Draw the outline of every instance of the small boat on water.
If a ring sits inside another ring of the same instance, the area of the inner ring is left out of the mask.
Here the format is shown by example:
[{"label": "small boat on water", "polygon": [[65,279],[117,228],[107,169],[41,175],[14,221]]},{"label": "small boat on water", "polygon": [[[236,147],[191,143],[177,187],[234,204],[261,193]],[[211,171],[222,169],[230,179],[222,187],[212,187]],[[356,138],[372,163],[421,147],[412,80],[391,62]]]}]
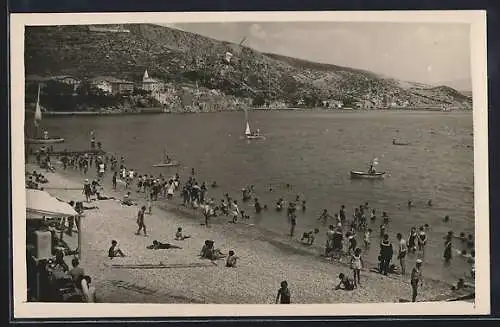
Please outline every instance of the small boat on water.
[{"label": "small boat on water", "polygon": [[154,167],[172,167],[179,166],[180,164],[180,163],[176,161],[171,161],[173,162],[165,163],[159,163],[152,166]]},{"label": "small boat on water", "polygon": [[392,144],[395,145],[403,146],[410,145],[410,143],[406,142],[399,141],[395,139],[393,139]]},{"label": "small boat on water", "polygon": [[180,163],[176,161],[171,159],[167,153],[166,148],[164,151],[164,158],[162,163],[159,163],[152,166],[155,167],[172,167],[179,166],[180,164]]},{"label": "small boat on water", "polygon": [[28,144],[53,144],[62,143],[65,141],[64,138],[56,137],[54,138],[50,138],[46,139],[42,138],[27,138],[25,142]]},{"label": "small boat on water", "polygon": [[351,179],[381,179],[385,176],[385,172],[376,172],[374,166],[378,165],[378,158],[374,158],[371,163],[369,168],[368,171],[351,171],[350,174]]},{"label": "small boat on water", "polygon": [[384,177],[385,173],[386,172],[377,172],[373,173],[357,171],[352,171],[350,172],[351,178],[366,179],[380,179]]},{"label": "small boat on water", "polygon": [[[62,143],[65,141],[64,138],[59,137],[55,137],[49,138],[48,136],[48,132],[44,130],[44,135],[43,137],[35,138],[27,138],[25,141],[26,144],[53,144]],[[37,136],[39,135],[40,123],[42,119],[42,114],[40,104],[40,85],[38,85],[38,91],[37,98],[36,107],[34,115],[34,123],[37,129]]]},{"label": "small boat on water", "polygon": [[259,130],[256,131],[258,132],[253,132],[251,131],[249,123],[248,118],[247,110],[245,109],[246,122],[245,137],[250,140],[253,139],[262,139],[262,140],[266,139],[265,136],[261,135]]}]

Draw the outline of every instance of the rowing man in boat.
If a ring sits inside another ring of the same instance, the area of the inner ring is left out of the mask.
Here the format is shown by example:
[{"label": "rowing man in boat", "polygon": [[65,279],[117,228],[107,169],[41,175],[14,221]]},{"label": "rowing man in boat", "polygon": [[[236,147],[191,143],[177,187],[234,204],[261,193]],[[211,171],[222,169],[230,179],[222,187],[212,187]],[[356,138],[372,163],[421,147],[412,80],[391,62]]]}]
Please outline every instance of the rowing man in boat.
[{"label": "rowing man in boat", "polygon": [[171,159],[168,155],[166,151],[164,153],[164,160],[163,160],[165,164],[169,164],[171,163]]},{"label": "rowing man in boat", "polygon": [[376,174],[375,165],[379,164],[378,163],[378,159],[376,158],[371,162],[370,167],[368,171],[369,174],[372,175]]}]

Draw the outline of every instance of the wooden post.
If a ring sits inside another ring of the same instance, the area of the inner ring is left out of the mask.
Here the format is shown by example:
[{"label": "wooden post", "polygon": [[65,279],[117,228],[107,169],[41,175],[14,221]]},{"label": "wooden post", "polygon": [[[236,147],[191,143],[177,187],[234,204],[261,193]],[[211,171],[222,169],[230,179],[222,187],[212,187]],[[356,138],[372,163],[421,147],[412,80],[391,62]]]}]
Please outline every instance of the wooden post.
[{"label": "wooden post", "polygon": [[82,228],[81,217],[80,215],[76,217],[76,218],[78,233],[78,257],[81,262],[82,259],[82,233],[83,235]]}]

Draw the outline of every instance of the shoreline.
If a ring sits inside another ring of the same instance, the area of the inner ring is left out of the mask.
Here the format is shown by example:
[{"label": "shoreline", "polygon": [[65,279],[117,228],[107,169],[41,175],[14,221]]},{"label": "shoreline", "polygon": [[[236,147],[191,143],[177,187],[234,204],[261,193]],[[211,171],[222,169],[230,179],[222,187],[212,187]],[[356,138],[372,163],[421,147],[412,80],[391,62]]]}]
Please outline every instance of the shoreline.
[{"label": "shoreline", "polygon": [[[199,212],[165,201],[154,202],[152,215],[146,217],[146,224],[153,227],[154,235],[145,239],[141,236],[132,236],[136,227],[134,218],[138,207],[123,207],[115,201],[95,201],[100,209],[86,211],[84,221],[84,250],[83,267],[91,273],[99,286],[98,290],[104,291],[103,298],[111,302],[117,302],[115,293],[118,286],[109,281],[113,272],[122,272],[122,269],[113,269],[99,262],[107,260],[105,253],[112,236],[118,239],[125,253],[135,253],[130,257],[113,259],[113,263],[135,261],[144,259],[155,260],[150,250],[145,250],[145,244],[137,246],[137,241],[151,243],[154,238],[163,241],[172,239],[177,226],[182,226],[185,232],[194,238],[181,242],[183,250],[164,250],[173,261],[203,261],[196,258],[204,239],[213,239],[225,253],[232,248],[241,259],[237,268],[225,268],[222,260],[218,262],[217,267],[149,270],[129,270],[130,274],[121,274],[123,282],[141,285],[142,280],[147,281],[143,287],[158,290],[148,297],[134,295],[132,302],[179,303],[183,298],[190,303],[267,303],[274,298],[281,279],[287,279],[293,294],[302,295],[291,297],[294,303],[333,303],[358,302],[394,302],[410,296],[409,275],[404,277],[395,275],[385,277],[377,273],[362,271],[362,286],[353,292],[333,291],[340,271],[351,277],[352,273],[347,264],[321,259],[314,252],[319,248],[308,249],[273,232],[242,224],[226,224],[230,217],[212,218],[211,229],[200,225],[202,218]],[[80,190],[60,189],[74,185],[77,189],[84,177],[76,170],[69,168],[66,172],[60,166],[57,173],[44,173],[50,181],[45,188],[49,193],[67,200],[84,198]],[[418,300],[446,299],[464,294],[450,292],[450,283],[426,279]],[[119,192],[110,190],[110,172],[103,178],[106,194],[121,198]],[[166,294],[157,292],[164,287],[174,290]],[[137,193],[132,191],[133,197],[140,204],[145,203],[145,199],[136,199]],[[243,285],[229,285],[235,278]],[[124,234],[118,235],[114,223],[120,231],[129,230]],[[234,293],[245,294],[245,299],[237,298]],[[95,234],[90,234],[89,223],[95,228]],[[199,281],[196,285],[189,285],[194,278]],[[413,268],[413,263],[408,259],[408,269]],[[178,202],[179,198],[176,193],[173,202]],[[124,212],[127,223],[122,225]],[[234,292],[231,287],[238,287],[239,291]],[[212,293],[206,289],[216,288]],[[136,190],[133,184],[131,191]],[[118,188],[124,187],[118,183]]]},{"label": "shoreline", "polygon": [[[224,110],[205,112],[176,111],[168,110],[166,111],[162,108],[151,108],[145,110],[128,112],[120,111],[107,112],[101,111],[69,111],[65,112],[51,111],[42,112],[44,116],[54,118],[60,117],[83,116],[118,116],[167,114],[172,115],[203,114],[213,114],[231,112],[240,112],[244,109]],[[253,111],[276,112],[302,112],[325,113],[350,113],[373,112],[392,112],[433,113],[472,113],[472,110],[453,110],[445,111],[437,109],[413,108],[400,109],[402,108],[392,109],[336,109],[314,108],[248,108]]]}]

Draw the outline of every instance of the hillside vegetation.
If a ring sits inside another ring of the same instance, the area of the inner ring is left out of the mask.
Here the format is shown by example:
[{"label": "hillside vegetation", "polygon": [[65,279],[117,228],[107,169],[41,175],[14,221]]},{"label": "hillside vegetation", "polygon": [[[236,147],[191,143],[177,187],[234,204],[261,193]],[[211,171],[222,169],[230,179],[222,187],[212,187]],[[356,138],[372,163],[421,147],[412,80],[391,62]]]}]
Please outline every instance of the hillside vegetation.
[{"label": "hillside vegetation", "polygon": [[[205,88],[218,90],[227,95],[245,98],[280,101],[291,107],[301,103],[311,107],[320,105],[322,101],[335,99],[348,104],[362,103],[366,106],[383,107],[390,103],[394,106],[425,107],[446,106],[452,109],[471,109],[472,105],[470,98],[448,87],[434,87],[388,79],[366,71],[326,64],[315,63],[279,55],[262,53],[249,48],[166,27],[146,24],[133,25],[122,25],[129,33],[91,31],[87,26],[68,26],[26,27],[25,59],[26,75],[34,74],[43,76],[70,75],[83,79],[98,76],[109,76],[138,82],[147,68],[151,76],[166,82],[196,84]],[[226,52],[234,54],[229,64],[223,59]]]}]

